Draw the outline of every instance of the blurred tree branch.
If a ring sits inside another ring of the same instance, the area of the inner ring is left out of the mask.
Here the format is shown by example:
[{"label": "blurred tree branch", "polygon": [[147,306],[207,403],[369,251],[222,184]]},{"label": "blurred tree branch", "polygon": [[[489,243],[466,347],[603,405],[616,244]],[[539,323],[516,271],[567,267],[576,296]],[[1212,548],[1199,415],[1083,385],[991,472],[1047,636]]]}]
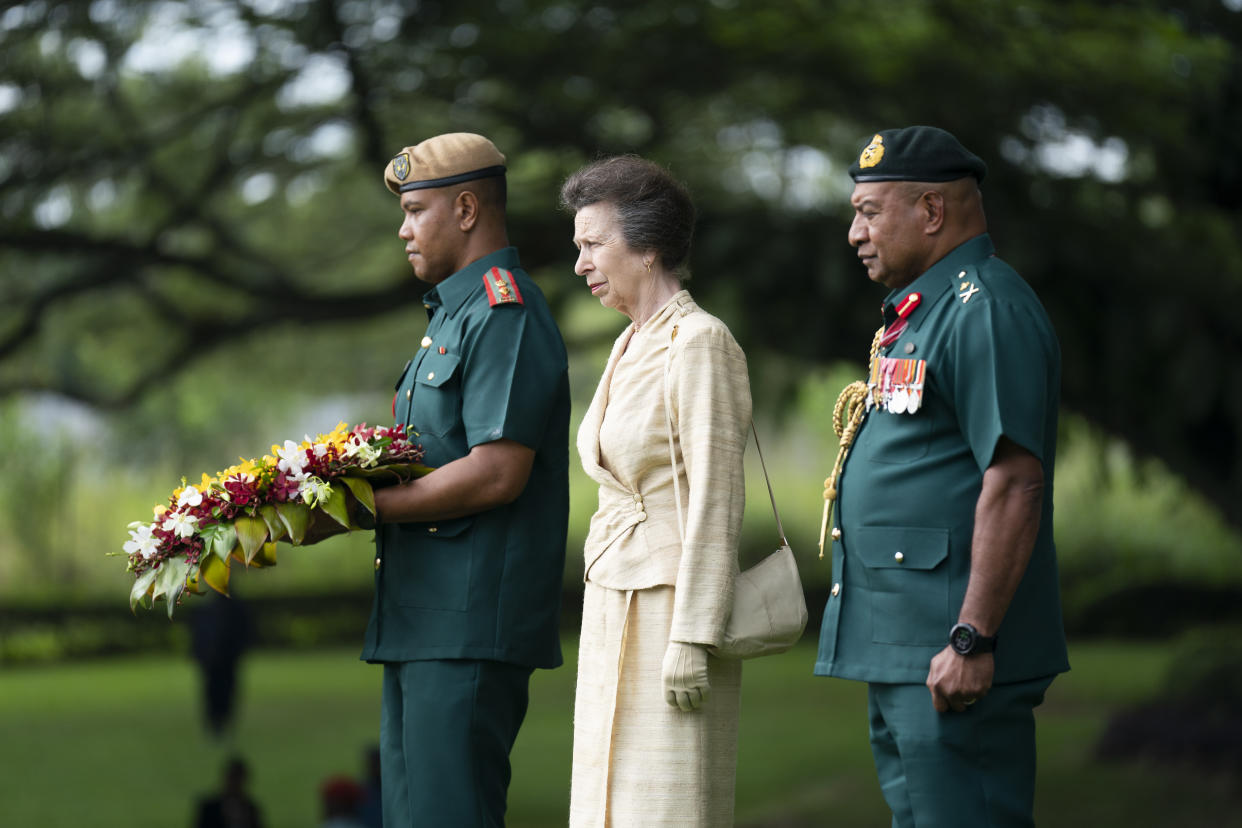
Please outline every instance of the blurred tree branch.
[{"label": "blurred tree branch", "polygon": [[[261,331],[371,319],[417,303],[422,292],[400,255],[397,207],[379,179],[390,153],[440,131],[485,132],[509,155],[511,236],[543,286],[555,308],[566,309],[575,296],[569,217],[555,209],[559,181],[583,162],[603,153],[636,152],[665,162],[690,184],[702,213],[692,262],[696,296],[726,319],[752,351],[817,362],[863,358],[882,292],[866,280],[845,240],[851,155],[878,129],[917,122],[944,125],[989,161],[984,198],[998,250],[1035,286],[1057,324],[1064,352],[1064,404],[1171,466],[1242,526],[1242,68],[1242,15],[1218,0],[1179,3],[1034,0],[1015,6],[958,0],[826,3],[722,0],[698,4],[640,0],[622,10],[579,0],[290,0],[269,3],[132,1],[123,4],[27,3],[0,14],[0,396],[43,390],[111,409],[128,406],[195,361]],[[779,406],[791,389],[766,387],[772,373],[756,362],[752,379]],[[358,369],[380,388],[390,380],[385,360],[362,360]]]}]

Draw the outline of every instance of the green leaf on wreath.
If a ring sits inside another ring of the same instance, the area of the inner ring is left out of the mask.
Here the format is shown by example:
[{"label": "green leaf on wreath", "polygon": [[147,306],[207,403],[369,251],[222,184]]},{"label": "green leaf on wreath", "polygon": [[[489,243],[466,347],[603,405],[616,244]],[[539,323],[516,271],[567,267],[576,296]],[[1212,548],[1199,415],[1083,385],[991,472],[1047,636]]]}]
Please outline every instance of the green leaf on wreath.
[{"label": "green leaf on wreath", "polygon": [[140,599],[145,598],[159,572],[159,569],[149,569],[137,578],[131,590],[130,599],[131,612],[135,611],[136,605]]},{"label": "green leaf on wreath", "polygon": [[346,485],[359,503],[373,515],[376,513],[373,488],[367,480],[359,477],[345,476],[339,480]]},{"label": "green leaf on wreath", "polygon": [[265,568],[275,566],[277,562],[277,544],[274,542],[269,542],[264,544],[256,555],[253,560],[252,565],[258,568]]},{"label": "green leaf on wreath", "polygon": [[183,558],[170,558],[165,560],[158,570],[153,596],[157,600],[163,596],[168,603],[167,612],[170,619],[172,618],[177,600],[184,590],[189,571],[189,562]]},{"label": "green leaf on wreath", "polygon": [[266,524],[261,518],[240,515],[235,518],[234,523],[238,539],[242,548],[245,562],[248,566],[255,554],[268,539],[268,530]]},{"label": "green leaf on wreath", "polygon": [[277,542],[287,534],[287,530],[284,524],[281,520],[275,507],[270,504],[265,504],[259,508],[259,514],[266,524],[268,528],[270,539]]},{"label": "green leaf on wreath", "polygon": [[342,474],[341,479],[356,478],[374,479],[388,475],[392,465],[387,466],[380,466],[368,468],[353,467],[345,470]]},{"label": "green leaf on wreath", "polygon": [[218,557],[222,562],[227,560],[228,556],[238,545],[238,534],[232,523],[221,523],[206,528],[200,534],[205,543],[205,552],[212,556]]},{"label": "green leaf on wreath", "polygon": [[227,557],[222,558],[212,555],[203,556],[201,569],[199,574],[202,581],[216,591],[225,596],[229,595],[228,588],[230,569]]},{"label": "green leaf on wreath", "polygon": [[435,469],[421,464],[411,463],[399,463],[380,466],[367,469],[349,469],[343,477],[359,477],[371,480],[381,480],[391,484],[403,483],[414,478],[424,476]]},{"label": "green leaf on wreath", "polygon": [[289,532],[290,542],[294,545],[300,545],[311,522],[311,509],[303,503],[297,502],[283,502],[276,504],[277,513]]},{"label": "green leaf on wreath", "polygon": [[153,584],[152,597],[155,601],[164,598],[170,591],[176,593],[180,587],[180,581],[177,577],[177,568],[173,565],[175,561],[181,559],[169,558],[164,560],[156,571],[156,577]]},{"label": "green leaf on wreath", "polygon": [[329,493],[320,505],[323,511],[347,529],[351,528],[345,492],[341,487],[331,487]]}]

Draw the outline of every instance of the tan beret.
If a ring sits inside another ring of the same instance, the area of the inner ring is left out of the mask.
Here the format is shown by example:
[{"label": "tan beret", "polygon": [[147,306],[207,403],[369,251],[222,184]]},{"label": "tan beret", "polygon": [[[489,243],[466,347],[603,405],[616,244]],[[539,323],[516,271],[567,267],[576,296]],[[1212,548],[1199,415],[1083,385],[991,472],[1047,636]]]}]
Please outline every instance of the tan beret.
[{"label": "tan beret", "polygon": [[505,156],[499,152],[491,141],[480,135],[469,133],[449,133],[430,138],[414,146],[404,148],[387,164],[384,175],[386,185],[396,195],[412,190],[442,187],[471,180],[505,174]]}]

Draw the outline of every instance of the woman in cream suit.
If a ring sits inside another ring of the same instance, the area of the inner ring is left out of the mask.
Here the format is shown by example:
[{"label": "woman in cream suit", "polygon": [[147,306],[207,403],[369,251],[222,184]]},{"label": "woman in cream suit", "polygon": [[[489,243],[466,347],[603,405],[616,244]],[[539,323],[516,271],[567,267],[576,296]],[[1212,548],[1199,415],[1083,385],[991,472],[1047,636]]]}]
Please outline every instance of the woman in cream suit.
[{"label": "woman in cream suit", "polygon": [[[572,175],[562,187],[562,204],[574,213],[574,242],[580,252],[575,269],[601,304],[625,314],[632,322],[618,337],[578,434],[578,449],[586,472],[599,484],[599,502],[585,546],[585,593],[576,694],[570,826],[732,826],[741,663],[715,658],[708,649],[719,644],[732,602],[744,502],[743,455],[752,411],[745,357],[723,322],[701,310],[681,285],[694,223],[694,208],[686,190],[660,166],[630,155],[595,162]],[[682,524],[675,503],[674,473],[679,476]]]}]

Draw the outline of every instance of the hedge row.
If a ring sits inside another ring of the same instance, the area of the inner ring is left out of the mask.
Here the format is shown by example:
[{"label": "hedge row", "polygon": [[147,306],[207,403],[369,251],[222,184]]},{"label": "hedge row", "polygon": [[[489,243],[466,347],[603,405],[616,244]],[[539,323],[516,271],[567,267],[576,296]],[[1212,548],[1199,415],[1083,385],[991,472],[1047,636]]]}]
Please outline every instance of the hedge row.
[{"label": "hedge row", "polygon": [[[230,606],[224,599],[189,597],[170,622],[159,605],[155,610],[132,613],[123,602],[59,607],[9,605],[0,609],[0,664],[11,665],[150,652],[190,652],[195,645],[195,631],[245,638],[246,646],[258,648],[305,648],[361,644],[371,605],[371,592],[364,591],[257,597]],[[1242,623],[1242,588],[1157,583],[1125,587],[1082,605],[1065,607],[1066,630],[1071,636],[1163,638],[1190,628],[1227,623]],[[567,633],[576,631],[580,620],[582,592],[567,588],[563,597],[562,624]],[[827,592],[817,588],[806,595],[811,616],[806,635],[817,635]],[[244,629],[228,610],[245,609]]]}]

